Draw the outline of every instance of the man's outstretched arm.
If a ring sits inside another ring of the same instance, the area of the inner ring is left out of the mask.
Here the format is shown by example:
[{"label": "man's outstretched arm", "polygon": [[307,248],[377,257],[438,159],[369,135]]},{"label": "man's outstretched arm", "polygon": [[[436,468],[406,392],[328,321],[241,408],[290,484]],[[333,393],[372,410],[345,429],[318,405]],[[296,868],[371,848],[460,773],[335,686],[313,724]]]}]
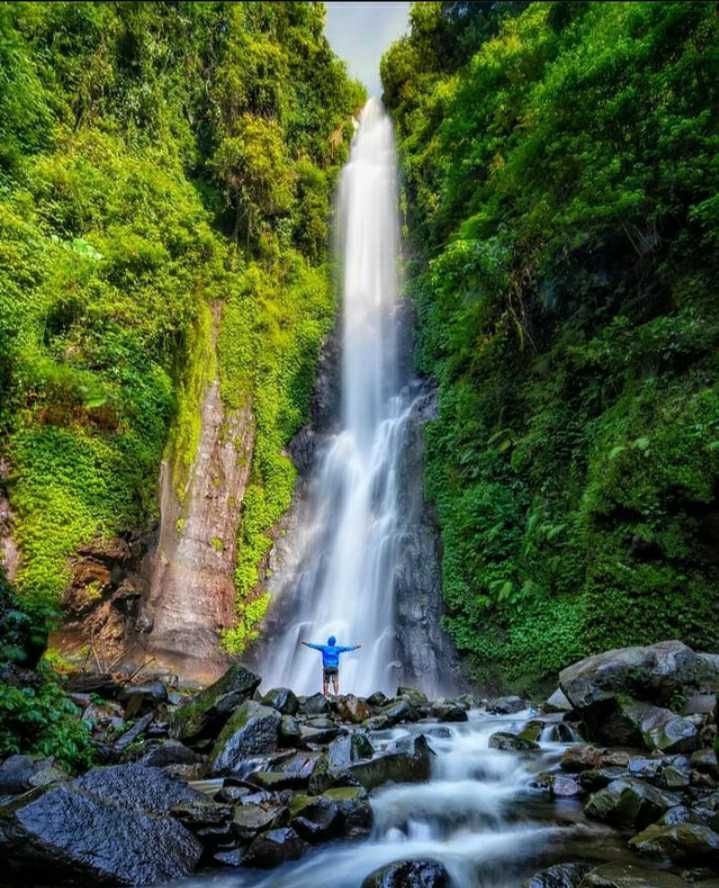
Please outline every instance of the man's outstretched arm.
[{"label": "man's outstretched arm", "polygon": [[325,646],[319,644],[311,643],[304,641],[302,641],[299,643],[312,649],[322,652]]},{"label": "man's outstretched arm", "polygon": [[339,652],[348,652],[356,650],[362,647],[362,643],[351,646],[338,646]]}]

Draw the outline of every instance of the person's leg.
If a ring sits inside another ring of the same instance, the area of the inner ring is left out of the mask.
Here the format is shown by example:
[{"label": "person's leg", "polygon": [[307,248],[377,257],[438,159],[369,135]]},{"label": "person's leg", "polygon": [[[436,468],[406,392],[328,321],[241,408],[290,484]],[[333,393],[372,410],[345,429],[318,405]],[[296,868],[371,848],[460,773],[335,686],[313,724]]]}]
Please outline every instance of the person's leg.
[{"label": "person's leg", "polygon": [[327,697],[328,695],[328,677],[327,673],[323,670],[323,696]]},{"label": "person's leg", "polygon": [[338,671],[334,673],[333,678],[334,692],[337,697],[340,693],[339,686],[339,673]]}]

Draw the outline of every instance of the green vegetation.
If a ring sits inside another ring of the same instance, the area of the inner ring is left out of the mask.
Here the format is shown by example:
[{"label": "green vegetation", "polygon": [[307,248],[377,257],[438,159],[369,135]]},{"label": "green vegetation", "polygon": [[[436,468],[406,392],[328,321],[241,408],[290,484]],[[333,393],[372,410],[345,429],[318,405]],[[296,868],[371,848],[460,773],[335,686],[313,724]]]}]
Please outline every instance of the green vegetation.
[{"label": "green vegetation", "polygon": [[408,286],[418,305],[421,367],[439,381],[439,417],[428,430],[428,489],[436,504],[444,547],[444,583],[448,628],[481,677],[526,685],[540,682],[574,659],[602,649],[677,637],[699,648],[716,649],[719,638],[719,350],[719,313],[716,290],[719,231],[719,123],[714,112],[719,94],[719,22],[712,2],[637,2],[475,3],[415,3],[410,35],[392,46],[381,63],[386,102],[396,121],[403,171],[406,224],[413,246]]},{"label": "green vegetation", "polygon": [[238,591],[250,595],[270,525],[287,505],[293,477],[281,450],[304,416],[313,363],[334,307],[325,267],[331,181],[345,154],[350,115],[362,101],[361,89],[350,81],[324,39],[321,3],[194,3],[120,4],[62,3],[4,4],[0,14],[0,419],[12,473],[9,481],[23,559],[16,585],[29,608],[58,603],[68,580],[68,558],[81,544],[157,520],[156,487],[160,458],[168,453],[178,496],[183,496],[200,434],[198,408],[206,382],[215,372],[212,311],[222,315],[219,370],[227,406],[248,403],[257,416],[258,434],[250,494],[244,509]]},{"label": "green vegetation", "polygon": [[[268,531],[289,503],[294,474],[282,450],[306,414],[315,359],[335,308],[326,262],[332,181],[346,154],[352,115],[365,98],[331,51],[323,33],[324,9],[322,3],[98,3],[4,3],[0,8],[0,431],[22,560],[16,583],[25,618],[42,633],[56,613],[69,579],[69,558],[82,544],[149,526],[157,520],[156,487],[162,455],[170,461],[176,493],[183,498],[200,436],[199,405],[208,380],[218,374],[227,409],[250,408],[257,422],[256,442],[238,549],[238,629],[227,638],[231,649],[240,651],[267,607],[265,597],[255,597],[257,568],[269,545]],[[0,737],[0,756],[18,736],[23,749],[58,751],[68,761],[82,759],[82,738],[63,734],[68,711],[48,673],[35,692],[3,684],[0,710],[7,715],[9,734]],[[31,738],[22,725],[43,721],[57,726],[57,732]]]}]

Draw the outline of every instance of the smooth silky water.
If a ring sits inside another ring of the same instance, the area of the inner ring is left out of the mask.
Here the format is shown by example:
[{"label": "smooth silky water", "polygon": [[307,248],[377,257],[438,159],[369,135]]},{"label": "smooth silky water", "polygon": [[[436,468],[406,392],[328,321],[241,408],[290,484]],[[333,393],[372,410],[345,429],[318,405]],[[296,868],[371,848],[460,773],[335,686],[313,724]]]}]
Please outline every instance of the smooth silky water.
[{"label": "smooth silky water", "polygon": [[299,694],[318,691],[319,655],[298,647],[300,639],[323,643],[333,634],[341,645],[363,642],[361,655],[343,655],[341,675],[343,688],[365,696],[378,689],[392,694],[397,688],[392,671],[395,665],[395,577],[406,515],[402,514],[398,475],[398,459],[402,453],[413,401],[408,375],[398,367],[399,308],[398,267],[399,239],[396,160],[391,123],[378,100],[371,99],[363,109],[349,160],[342,173],[337,202],[337,248],[342,270],[342,339],[341,422],[317,461],[295,555],[297,569],[286,585],[298,602],[293,621],[279,638],[275,637],[260,667],[265,687],[290,686]]},{"label": "smooth silky water", "polygon": [[[370,798],[374,816],[373,834],[365,840],[329,842],[297,861],[268,872],[238,869],[215,872],[182,883],[183,888],[317,888],[330,881],[334,888],[359,888],[364,878],[377,868],[394,861],[429,858],[445,864],[455,888],[518,888],[535,871],[558,862],[587,861],[627,861],[631,859],[621,837],[599,824],[584,819],[579,801],[551,801],[532,784],[539,772],[559,769],[558,760],[569,745],[542,739],[540,752],[522,754],[489,749],[489,736],[498,730],[518,732],[530,717],[530,711],[500,718],[475,709],[464,724],[423,723],[372,734],[372,741],[378,749],[399,743],[417,733],[425,733],[435,754],[431,780],[422,784],[387,785],[372,792]],[[551,735],[552,717],[545,735]]]}]

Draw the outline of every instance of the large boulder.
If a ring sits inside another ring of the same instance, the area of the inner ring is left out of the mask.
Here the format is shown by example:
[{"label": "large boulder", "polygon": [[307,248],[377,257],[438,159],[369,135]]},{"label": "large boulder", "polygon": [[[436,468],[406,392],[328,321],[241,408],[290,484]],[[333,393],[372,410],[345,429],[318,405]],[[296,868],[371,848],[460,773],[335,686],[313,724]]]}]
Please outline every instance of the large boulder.
[{"label": "large boulder", "polygon": [[318,715],[328,715],[331,710],[330,704],[323,694],[319,693],[300,699],[299,713],[309,716]]},{"label": "large boulder", "polygon": [[271,707],[278,710],[282,715],[295,716],[299,709],[299,700],[292,690],[285,688],[273,688],[264,695],[261,701],[263,705]]},{"label": "large boulder", "polygon": [[282,717],[277,710],[250,700],[240,706],[225,725],[213,748],[211,755],[211,767],[214,774],[228,774],[241,768],[244,760],[251,756],[274,752],[277,748],[279,731]]},{"label": "large boulder", "polygon": [[579,888],[689,888],[689,883],[677,876],[670,873],[656,870],[648,870],[635,865],[620,863],[608,863],[590,871],[581,882]]},{"label": "large boulder", "polygon": [[443,864],[432,860],[420,860],[402,861],[392,863],[374,871],[362,881],[362,888],[449,888],[451,883],[449,875]]},{"label": "large boulder", "polygon": [[334,769],[344,768],[355,762],[373,757],[375,751],[370,739],[364,731],[355,731],[350,734],[339,737],[330,743],[327,752],[330,767]]},{"label": "large boulder", "polygon": [[261,678],[239,664],[233,664],[218,681],[198,693],[187,703],[177,709],[172,715],[171,730],[173,736],[190,745],[202,740],[215,738],[240,704],[252,697],[261,682]]},{"label": "large boulder", "polygon": [[632,778],[621,778],[611,782],[607,787],[593,794],[585,806],[584,811],[591,818],[602,821],[621,829],[642,829],[659,819],[668,809],[680,804],[681,799],[676,794],[663,791],[653,786]]},{"label": "large boulder", "polygon": [[429,780],[433,753],[423,734],[413,739],[407,750],[391,751],[373,758],[351,764],[346,770],[352,779],[369,791],[388,782],[401,783],[421,782]]},{"label": "large boulder", "polygon": [[628,845],[640,854],[680,862],[690,862],[699,861],[709,865],[719,863],[719,834],[704,825],[692,823],[681,823],[671,825],[653,824],[630,840]]},{"label": "large boulder", "polygon": [[136,764],[95,769],[78,779],[28,793],[0,810],[0,851],[7,866],[25,879],[41,884],[147,885],[180,879],[193,871],[200,859],[202,846],[189,830],[167,813],[174,804],[196,801],[204,797],[185,785],[173,780],[160,770]]},{"label": "large boulder", "polygon": [[584,876],[593,868],[591,864],[581,863],[557,864],[537,873],[523,884],[523,888],[578,888]]},{"label": "large boulder", "polygon": [[560,687],[574,708],[584,710],[623,694],[651,703],[668,704],[675,694],[713,684],[719,681],[719,669],[714,662],[697,654],[680,641],[664,641],[657,644],[616,649],[586,658],[562,670],[559,677]]},{"label": "large boulder", "polygon": [[699,730],[692,719],[680,716],[665,708],[620,696],[586,708],[583,713],[585,723],[592,739],[612,745],[636,746],[667,753],[690,752],[697,748],[699,741]]}]

